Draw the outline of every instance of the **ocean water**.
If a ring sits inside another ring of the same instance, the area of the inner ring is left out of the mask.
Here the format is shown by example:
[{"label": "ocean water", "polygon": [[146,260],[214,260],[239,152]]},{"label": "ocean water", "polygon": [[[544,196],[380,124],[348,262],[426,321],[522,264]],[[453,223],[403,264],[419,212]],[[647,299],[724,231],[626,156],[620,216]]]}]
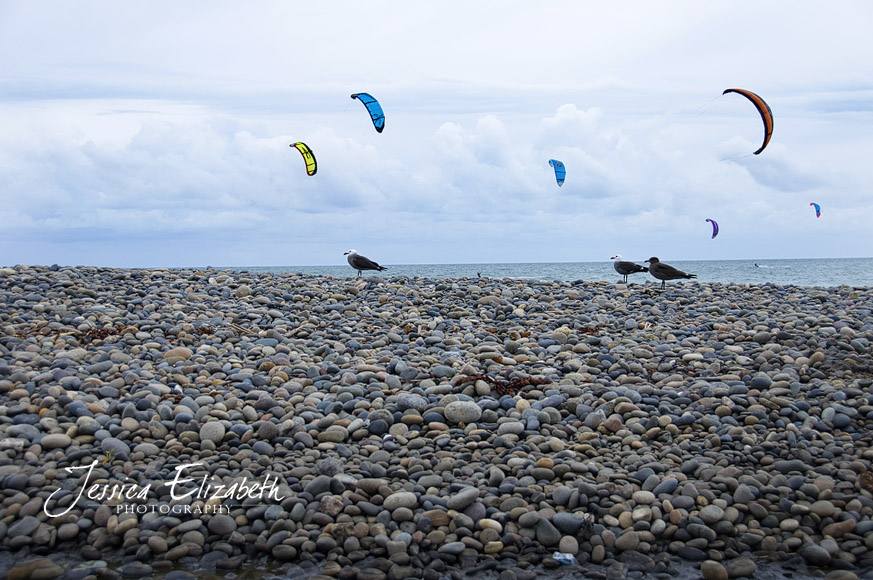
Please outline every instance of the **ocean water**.
[{"label": "ocean water", "polygon": [[[873,258],[840,258],[836,259],[785,259],[692,261],[669,261],[670,265],[688,273],[696,274],[698,282],[753,284],[770,284],[816,287],[848,286],[855,287],[873,287]],[[494,278],[519,278],[536,280],[585,281],[617,281],[622,278],[614,271],[611,261],[603,262],[459,264],[383,264],[389,269],[384,272],[365,272],[365,275],[437,278],[474,278],[478,275]],[[356,272],[345,263],[335,265],[309,266],[234,267],[230,269],[257,272],[292,273],[341,277],[355,276]],[[629,276],[629,282],[636,284],[661,284],[650,275],[645,273]],[[624,258],[644,265],[645,257],[635,260],[628,257]]]}]

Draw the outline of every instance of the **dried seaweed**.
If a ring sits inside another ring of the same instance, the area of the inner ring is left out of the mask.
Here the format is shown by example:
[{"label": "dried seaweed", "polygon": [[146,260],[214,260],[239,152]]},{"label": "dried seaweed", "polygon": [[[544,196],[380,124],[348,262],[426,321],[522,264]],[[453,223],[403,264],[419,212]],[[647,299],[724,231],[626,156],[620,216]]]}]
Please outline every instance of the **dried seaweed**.
[{"label": "dried seaweed", "polygon": [[867,490],[873,494],[873,473],[865,469],[860,474],[860,484],[862,488]]},{"label": "dried seaweed", "polygon": [[473,375],[464,375],[456,377],[452,382],[456,385],[460,385],[481,380],[487,383],[500,395],[509,395],[513,396],[519,393],[524,387],[552,383],[551,379],[543,377],[518,377],[511,379],[502,379],[486,374],[477,374]]},{"label": "dried seaweed", "polygon": [[258,334],[253,331],[238,324],[232,322],[228,322],[228,326],[237,332],[251,336],[255,336]]},{"label": "dried seaweed", "polygon": [[595,522],[595,517],[591,514],[582,514],[582,518],[583,520],[582,525],[579,531],[580,536],[584,535],[590,532]]}]

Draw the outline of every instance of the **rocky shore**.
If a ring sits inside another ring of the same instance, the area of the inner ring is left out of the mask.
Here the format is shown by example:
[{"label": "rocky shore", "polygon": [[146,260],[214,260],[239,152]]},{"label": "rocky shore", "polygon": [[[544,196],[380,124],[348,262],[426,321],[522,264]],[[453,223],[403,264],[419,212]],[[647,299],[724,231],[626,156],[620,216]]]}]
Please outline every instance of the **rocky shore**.
[{"label": "rocky shore", "polygon": [[707,580],[755,576],[765,562],[834,579],[868,578],[873,567],[873,289],[673,283],[663,292],[651,285],[494,279],[339,278],[207,270],[144,270],[19,266],[0,269],[0,548],[7,555],[9,579],[185,577],[184,569],[243,571],[254,562],[295,563],[319,577],[366,580],[442,577],[480,572],[502,580],[529,580],[544,568],[572,569],[587,578],[674,577],[682,566],[692,565]]}]

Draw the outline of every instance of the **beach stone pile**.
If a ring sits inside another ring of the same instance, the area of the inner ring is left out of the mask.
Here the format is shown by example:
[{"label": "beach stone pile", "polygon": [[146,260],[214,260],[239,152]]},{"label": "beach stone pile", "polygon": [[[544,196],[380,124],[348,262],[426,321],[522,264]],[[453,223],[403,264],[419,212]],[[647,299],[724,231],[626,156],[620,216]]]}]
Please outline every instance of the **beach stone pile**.
[{"label": "beach stone pile", "polygon": [[873,289],[673,283],[664,292],[651,285],[495,279],[341,278],[215,270],[122,269],[19,266],[0,270],[0,549],[15,557],[10,578],[106,578],[150,576],[180,567],[234,570],[254,561],[314,563],[319,574],[347,579],[441,578],[452,569],[499,571],[501,580],[534,578],[534,567],[557,567],[567,557],[594,579],[605,571],[673,577],[677,563],[694,563],[706,579],[753,577],[762,560],[778,562],[787,570],[814,569],[847,579],[873,569],[873,348]]}]

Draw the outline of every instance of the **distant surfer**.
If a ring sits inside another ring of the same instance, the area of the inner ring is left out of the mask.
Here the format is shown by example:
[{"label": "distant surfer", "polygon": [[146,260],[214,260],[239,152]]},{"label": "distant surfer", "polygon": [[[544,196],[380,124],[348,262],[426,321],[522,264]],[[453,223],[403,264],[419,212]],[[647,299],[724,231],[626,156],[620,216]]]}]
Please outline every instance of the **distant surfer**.
[{"label": "distant surfer", "polygon": [[761,267],[756,263],[754,264],[756,268]]}]

